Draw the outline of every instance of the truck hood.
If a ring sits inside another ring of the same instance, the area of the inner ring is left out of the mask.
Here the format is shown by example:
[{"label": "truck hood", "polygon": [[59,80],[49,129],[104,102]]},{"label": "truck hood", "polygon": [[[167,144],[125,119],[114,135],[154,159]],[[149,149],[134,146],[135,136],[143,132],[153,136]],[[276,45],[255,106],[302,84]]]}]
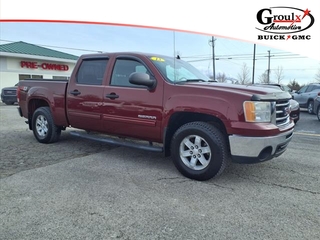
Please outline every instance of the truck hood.
[{"label": "truck hood", "polygon": [[17,86],[13,86],[15,87],[7,87],[1,89],[3,90],[13,90],[13,91],[17,90]]},{"label": "truck hood", "polygon": [[285,92],[280,89],[276,88],[266,88],[258,86],[248,85],[243,85],[223,83],[211,82],[188,82],[186,83],[182,83],[183,85],[188,86],[195,88],[199,88],[204,90],[207,89],[211,89],[216,91],[220,91],[231,92],[243,95],[245,95],[251,98],[251,100],[258,101],[274,101],[278,99],[290,99],[293,97],[287,92]]}]

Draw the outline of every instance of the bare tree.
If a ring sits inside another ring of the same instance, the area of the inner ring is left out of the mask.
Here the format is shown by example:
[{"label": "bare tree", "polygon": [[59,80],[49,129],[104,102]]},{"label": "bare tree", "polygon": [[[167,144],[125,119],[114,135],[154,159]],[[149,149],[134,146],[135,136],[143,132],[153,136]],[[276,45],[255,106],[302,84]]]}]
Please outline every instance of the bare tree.
[{"label": "bare tree", "polygon": [[246,64],[247,63],[243,63],[243,65],[241,69],[241,71],[238,75],[239,80],[239,84],[246,85],[244,84],[249,84],[251,82],[250,77],[250,73],[249,69]]},{"label": "bare tree", "polygon": [[288,85],[288,87],[292,89],[293,90],[299,90],[301,87],[298,82],[294,79],[292,81],[291,79]]},{"label": "bare tree", "polygon": [[268,84],[269,82],[268,74],[268,70],[265,70],[265,72],[259,76],[259,79],[260,83],[264,84]]},{"label": "bare tree", "polygon": [[283,73],[283,69],[282,66],[277,66],[279,67],[275,70],[274,74],[276,78],[276,83],[280,84],[284,77]]},{"label": "bare tree", "polygon": [[218,73],[216,77],[216,80],[219,82],[225,82],[227,80],[226,77],[225,73]]}]

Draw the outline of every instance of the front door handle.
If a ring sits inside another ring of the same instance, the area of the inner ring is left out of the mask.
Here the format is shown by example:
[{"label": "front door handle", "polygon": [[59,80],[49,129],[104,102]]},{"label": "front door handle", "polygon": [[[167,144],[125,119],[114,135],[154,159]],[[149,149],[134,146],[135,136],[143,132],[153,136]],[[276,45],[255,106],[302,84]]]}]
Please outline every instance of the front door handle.
[{"label": "front door handle", "polygon": [[75,96],[82,94],[81,93],[81,92],[77,90],[74,90],[69,93]]},{"label": "front door handle", "polygon": [[115,93],[109,93],[111,94],[107,94],[106,97],[107,98],[113,99],[120,98],[118,97],[120,96]]}]

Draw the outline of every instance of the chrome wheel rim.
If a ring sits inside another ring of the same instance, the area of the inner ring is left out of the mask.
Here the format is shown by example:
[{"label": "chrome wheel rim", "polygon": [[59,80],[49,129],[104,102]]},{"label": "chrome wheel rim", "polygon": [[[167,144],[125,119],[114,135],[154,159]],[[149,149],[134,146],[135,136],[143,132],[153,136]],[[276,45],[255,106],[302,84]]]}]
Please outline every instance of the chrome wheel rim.
[{"label": "chrome wheel rim", "polygon": [[36,128],[37,134],[41,137],[45,137],[47,135],[48,131],[48,122],[46,118],[42,115],[39,115],[36,119]]},{"label": "chrome wheel rim", "polygon": [[193,170],[198,170],[196,171],[202,170],[208,166],[211,160],[212,153],[209,145],[205,139],[197,135],[190,135],[186,137],[181,141],[181,142],[179,150],[180,157],[184,165]]},{"label": "chrome wheel rim", "polygon": [[309,103],[308,108],[309,113],[312,113],[313,112],[313,108],[312,103]]}]

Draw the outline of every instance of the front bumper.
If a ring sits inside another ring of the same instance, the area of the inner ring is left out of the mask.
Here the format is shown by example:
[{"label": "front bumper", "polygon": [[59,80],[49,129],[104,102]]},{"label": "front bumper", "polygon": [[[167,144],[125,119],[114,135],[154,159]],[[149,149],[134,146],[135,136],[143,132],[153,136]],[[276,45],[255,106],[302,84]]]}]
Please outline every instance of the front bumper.
[{"label": "front bumper", "polygon": [[275,136],[265,137],[249,137],[237,135],[233,135],[229,136],[230,148],[231,156],[233,161],[239,163],[256,163],[266,161],[279,156],[285,151],[288,145],[292,138],[294,129],[280,134]]},{"label": "front bumper", "polygon": [[8,95],[10,96],[6,95],[1,95],[1,101],[4,102],[13,102],[13,103],[17,102],[17,97],[15,96]]}]

